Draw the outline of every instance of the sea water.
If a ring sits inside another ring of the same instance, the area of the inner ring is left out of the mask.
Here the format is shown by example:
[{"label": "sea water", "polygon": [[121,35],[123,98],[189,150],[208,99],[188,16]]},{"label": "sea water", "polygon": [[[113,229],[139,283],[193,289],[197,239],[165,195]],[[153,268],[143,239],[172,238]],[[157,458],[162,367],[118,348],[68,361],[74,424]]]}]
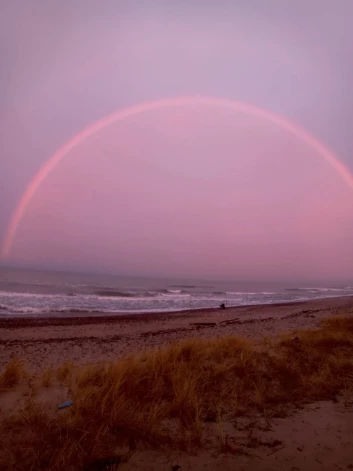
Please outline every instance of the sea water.
[{"label": "sea water", "polygon": [[175,311],[218,307],[222,302],[229,306],[235,306],[279,303],[342,296],[353,295],[353,284],[323,286],[319,284],[307,286],[284,283],[224,281],[216,281],[130,277],[59,272],[0,267],[0,315],[48,315],[56,313],[66,313],[79,315],[85,313],[134,313]]}]

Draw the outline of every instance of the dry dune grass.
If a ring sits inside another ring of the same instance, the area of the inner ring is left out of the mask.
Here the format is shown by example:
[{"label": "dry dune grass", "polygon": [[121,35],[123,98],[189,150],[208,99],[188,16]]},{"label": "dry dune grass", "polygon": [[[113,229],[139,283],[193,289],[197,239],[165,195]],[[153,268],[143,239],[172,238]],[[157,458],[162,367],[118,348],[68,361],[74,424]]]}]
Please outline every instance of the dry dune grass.
[{"label": "dry dune grass", "polygon": [[6,390],[4,391],[14,388],[20,381],[24,377],[25,373],[23,365],[21,361],[17,358],[13,358],[5,367],[0,374],[0,392]]},{"label": "dry dune grass", "polygon": [[56,375],[57,379],[63,383],[64,383],[70,380],[72,372],[73,366],[71,362],[67,362],[63,364],[57,369]]},{"label": "dry dune grass", "polygon": [[[202,445],[202,433],[206,422],[218,422],[222,443],[222,419],[260,411],[268,417],[285,414],[286,408],[314,400],[335,399],[338,393],[351,391],[353,387],[353,318],[337,317],[325,320],[320,329],[289,334],[274,341],[255,345],[240,338],[232,337],[205,340],[193,339],[162,349],[129,357],[116,363],[95,365],[80,368],[67,364],[59,368],[56,377],[69,386],[74,405],[65,411],[48,413],[32,398],[21,412],[9,419],[3,419],[0,428],[2,440],[0,444],[0,470],[48,469],[53,470],[106,469],[108,465],[120,461],[138,446],[169,447],[186,449]],[[17,378],[4,372],[0,378]],[[45,380],[45,385],[50,392],[50,381]],[[14,386],[16,381],[6,379]],[[53,377],[46,372],[44,378]],[[14,364],[6,369],[14,370]]]},{"label": "dry dune grass", "polygon": [[48,368],[47,370],[46,368],[42,374],[42,384],[45,388],[49,388],[53,383],[53,374],[52,370]]}]

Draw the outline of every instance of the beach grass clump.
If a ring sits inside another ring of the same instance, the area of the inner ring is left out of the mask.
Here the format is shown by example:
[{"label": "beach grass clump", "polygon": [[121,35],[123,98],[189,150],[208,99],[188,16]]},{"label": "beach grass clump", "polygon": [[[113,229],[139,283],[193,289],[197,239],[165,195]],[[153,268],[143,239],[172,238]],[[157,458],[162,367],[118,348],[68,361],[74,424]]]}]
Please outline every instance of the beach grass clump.
[{"label": "beach grass clump", "polygon": [[0,373],[0,390],[8,390],[13,388],[18,385],[18,384],[25,375],[25,370],[22,362],[17,358],[12,358],[5,366]]},{"label": "beach grass clump", "polygon": [[72,374],[73,366],[72,362],[66,362],[59,366],[56,373],[56,375],[57,379],[61,382],[63,383],[70,380]]},{"label": "beach grass clump", "polygon": [[311,401],[333,399],[342,392],[353,391],[353,320],[343,317],[326,319],[319,329],[289,333],[270,342],[254,343],[238,337],[207,339],[194,338],[152,351],[140,353],[115,362],[77,367],[69,363],[57,369],[57,379],[65,383],[69,382],[72,406],[62,411],[44,410],[34,398],[27,402],[24,411],[1,421],[0,469],[39,469],[59,470],[64,469],[105,469],[111,464],[123,461],[138,447],[189,449],[202,446],[203,433],[210,422],[216,425],[222,444],[222,421],[233,419],[240,415],[263,414],[267,417],[282,415],[294,407]]},{"label": "beach grass clump", "polygon": [[54,375],[52,369],[48,368],[44,370],[42,374],[42,385],[46,388],[48,388],[52,386],[53,382],[53,377]]}]

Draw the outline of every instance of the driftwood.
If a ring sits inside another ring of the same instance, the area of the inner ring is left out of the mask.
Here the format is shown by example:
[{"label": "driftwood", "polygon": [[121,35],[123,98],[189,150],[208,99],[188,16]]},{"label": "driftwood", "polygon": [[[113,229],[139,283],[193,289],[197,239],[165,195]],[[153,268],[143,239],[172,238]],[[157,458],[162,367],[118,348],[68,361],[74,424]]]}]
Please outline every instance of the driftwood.
[{"label": "driftwood", "polygon": [[214,322],[197,322],[195,323],[190,323],[190,325],[195,326],[215,326],[218,324]]},{"label": "driftwood", "polygon": [[241,322],[239,320],[239,318],[234,318],[236,319],[231,319],[225,320],[220,322],[220,324],[228,324],[237,323]]}]

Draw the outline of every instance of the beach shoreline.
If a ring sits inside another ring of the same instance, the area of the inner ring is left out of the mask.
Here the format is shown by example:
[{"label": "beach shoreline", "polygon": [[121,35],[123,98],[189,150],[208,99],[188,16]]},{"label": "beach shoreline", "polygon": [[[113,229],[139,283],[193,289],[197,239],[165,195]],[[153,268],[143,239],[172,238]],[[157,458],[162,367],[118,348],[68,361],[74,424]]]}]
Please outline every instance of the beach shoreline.
[{"label": "beach shoreline", "polygon": [[342,296],[335,296],[301,300],[288,301],[269,303],[247,304],[228,306],[223,309],[219,307],[196,308],[175,310],[141,311],[137,312],[133,311],[105,312],[106,311],[76,309],[52,311],[48,312],[35,314],[31,313],[11,314],[0,312],[0,327],[6,327],[7,324],[12,327],[30,325],[67,324],[114,322],[121,322],[133,320],[138,321],[144,321],[197,315],[203,315],[221,313],[232,311],[254,310],[255,311],[262,309],[288,307],[304,306],[332,300],[343,300],[347,298],[353,299],[353,295],[344,295]]},{"label": "beach shoreline", "polygon": [[302,284],[277,281],[261,282],[215,281],[196,280],[190,281],[180,280],[114,276],[75,274],[57,272],[31,271],[4,269],[0,268],[0,319],[10,317],[85,317],[90,316],[97,317],[113,315],[118,316],[128,316],[207,311],[217,309],[222,303],[229,309],[240,308],[248,306],[274,305],[288,303],[304,302],[338,297],[353,296],[353,283],[349,282],[338,284],[306,283]]},{"label": "beach shoreline", "polygon": [[14,357],[22,358],[31,370],[49,366],[54,366],[64,362],[76,362],[80,364],[114,360],[130,354],[155,348],[185,339],[198,337],[205,338],[233,335],[254,339],[273,336],[278,333],[318,327],[321,319],[338,314],[353,315],[353,297],[338,297],[291,303],[240,306],[224,309],[208,309],[174,312],[114,316],[102,314],[98,316],[78,316],[70,315],[66,316],[14,317],[0,317],[0,367]]}]

